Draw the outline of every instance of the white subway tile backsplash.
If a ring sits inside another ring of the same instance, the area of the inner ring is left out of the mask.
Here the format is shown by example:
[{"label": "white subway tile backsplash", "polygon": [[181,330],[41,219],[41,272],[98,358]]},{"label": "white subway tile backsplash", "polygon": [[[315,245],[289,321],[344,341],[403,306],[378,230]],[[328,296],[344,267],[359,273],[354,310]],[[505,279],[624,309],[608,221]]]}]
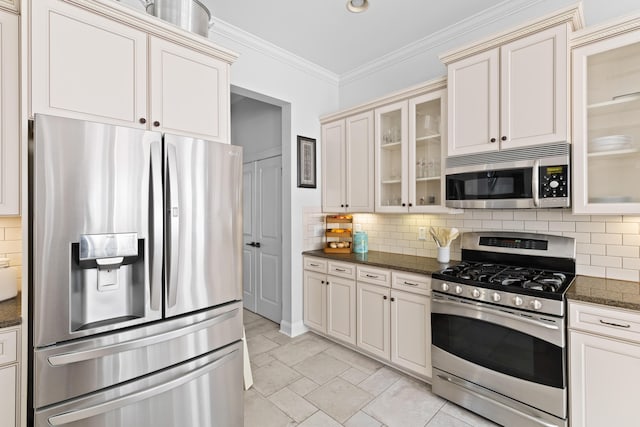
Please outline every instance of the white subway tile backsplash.
[{"label": "white subway tile backsplash", "polygon": [[632,270],[613,268],[606,268],[606,277],[611,279],[633,281],[638,281],[640,276],[638,270]]},{"label": "white subway tile backsplash", "polygon": [[610,245],[605,246],[607,249],[606,254],[610,256],[629,257],[638,258],[640,255],[640,248],[636,246],[630,246]]},{"label": "white subway tile backsplash", "polygon": [[[417,230],[418,226],[455,227],[461,232],[489,230],[508,230],[534,232],[567,236],[575,238],[577,245],[577,274],[614,278],[622,280],[636,280],[640,272],[640,216],[574,215],[570,209],[528,210],[487,210],[467,210],[461,214],[355,214],[353,223],[361,223],[364,230],[369,233],[369,249],[373,250],[422,256],[435,257],[437,252],[435,242],[428,236],[426,241],[417,241]],[[305,247],[322,245],[322,238],[313,237],[314,224],[324,224],[324,217],[319,210],[305,212],[304,231]],[[460,260],[460,238],[452,243],[451,259]],[[19,221],[3,225],[0,221],[0,233],[6,233],[6,229],[19,227]],[[16,231],[9,231],[10,236],[15,236]]]},{"label": "white subway tile backsplash", "polygon": [[598,233],[603,233],[607,230],[604,222],[590,222],[588,223],[576,223],[575,231],[579,232]]},{"label": "white subway tile backsplash", "polygon": [[591,242],[601,244],[618,245],[622,245],[622,235],[620,234],[591,233]]},{"label": "white subway tile backsplash", "polygon": [[591,255],[591,265],[598,266],[608,267],[621,268],[622,266],[622,258],[620,257],[605,256],[595,255]]}]

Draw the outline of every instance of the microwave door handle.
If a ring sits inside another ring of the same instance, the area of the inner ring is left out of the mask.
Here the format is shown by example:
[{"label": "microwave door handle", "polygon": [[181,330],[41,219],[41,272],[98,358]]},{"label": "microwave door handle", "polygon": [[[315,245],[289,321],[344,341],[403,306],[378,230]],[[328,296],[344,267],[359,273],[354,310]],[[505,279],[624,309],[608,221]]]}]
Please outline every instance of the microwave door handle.
[{"label": "microwave door handle", "polygon": [[533,203],[534,207],[540,207],[539,192],[539,174],[540,160],[535,160],[533,164],[532,179],[531,186],[532,184],[532,189]]},{"label": "microwave door handle", "polygon": [[187,374],[164,383],[153,386],[134,393],[125,395],[96,405],[69,412],[65,412],[48,418],[49,424],[53,426],[61,426],[94,417],[98,415],[113,411],[153,397],[176,388],[220,367],[232,359],[237,356],[237,349],[207,364],[192,371]]},{"label": "microwave door handle", "polygon": [[161,140],[151,142],[150,161],[150,172],[152,199],[150,206],[150,240],[151,254],[149,264],[150,304],[152,310],[159,310],[160,308],[162,281],[162,270],[163,228],[162,219],[163,215],[162,188],[162,169]]},{"label": "microwave door handle", "polygon": [[179,256],[178,244],[179,246],[179,205],[180,207],[178,188],[178,174],[176,160],[176,147],[169,143],[166,144],[167,154],[168,171],[167,178],[168,183],[167,212],[167,237],[169,241],[169,246],[167,250],[168,263],[167,264],[168,272],[167,277],[168,307],[176,306]]}]

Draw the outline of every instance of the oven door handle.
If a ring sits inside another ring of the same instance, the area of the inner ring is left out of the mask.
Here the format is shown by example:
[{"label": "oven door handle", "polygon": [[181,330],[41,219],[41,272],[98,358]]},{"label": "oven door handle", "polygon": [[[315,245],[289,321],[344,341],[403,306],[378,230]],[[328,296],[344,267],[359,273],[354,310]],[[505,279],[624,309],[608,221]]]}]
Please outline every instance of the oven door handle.
[{"label": "oven door handle", "polygon": [[466,303],[444,298],[436,294],[432,294],[432,314],[438,314],[459,316],[483,322],[491,323],[527,334],[560,347],[565,347],[565,333],[563,328],[557,324],[548,324],[540,321],[484,306],[479,303],[473,302]]},{"label": "oven door handle", "polygon": [[437,298],[434,298],[432,302],[444,304],[448,304],[464,308],[469,310],[469,305],[473,305],[473,309],[485,313],[489,313],[493,315],[499,316],[531,324],[552,330],[559,330],[560,328],[556,325],[547,324],[531,319],[512,314],[499,310],[492,309],[483,307],[479,305],[471,303],[465,303]]}]

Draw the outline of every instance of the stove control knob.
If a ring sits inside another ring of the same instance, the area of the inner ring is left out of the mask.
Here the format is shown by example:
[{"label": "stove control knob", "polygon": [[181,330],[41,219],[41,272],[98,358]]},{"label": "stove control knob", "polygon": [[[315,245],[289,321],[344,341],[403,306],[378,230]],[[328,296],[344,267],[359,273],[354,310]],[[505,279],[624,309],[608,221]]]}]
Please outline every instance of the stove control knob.
[{"label": "stove control knob", "polygon": [[461,294],[463,292],[463,288],[460,286],[456,286],[455,289],[454,288],[456,294]]},{"label": "stove control knob", "polygon": [[540,310],[542,308],[542,304],[541,302],[537,300],[533,300],[531,303],[531,307],[536,310]]},{"label": "stove control knob", "polygon": [[499,293],[495,292],[492,295],[492,300],[495,302],[499,302],[501,299],[501,295]]},{"label": "stove control knob", "polygon": [[524,302],[522,298],[517,296],[515,297],[514,297],[513,301],[516,306],[521,306],[523,303]]},{"label": "stove control knob", "polygon": [[474,298],[479,298],[481,294],[481,292],[477,289],[473,289],[471,293]]},{"label": "stove control knob", "polygon": [[442,283],[441,286],[441,290],[447,292],[445,291],[449,291],[450,287],[448,283]]}]

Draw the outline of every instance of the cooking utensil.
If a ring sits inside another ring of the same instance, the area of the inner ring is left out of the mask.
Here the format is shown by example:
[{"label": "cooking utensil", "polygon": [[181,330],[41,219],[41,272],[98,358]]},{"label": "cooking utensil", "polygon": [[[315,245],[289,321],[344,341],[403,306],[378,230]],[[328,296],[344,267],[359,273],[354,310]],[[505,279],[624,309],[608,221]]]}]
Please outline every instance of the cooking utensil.
[{"label": "cooking utensil", "polygon": [[147,13],[178,26],[188,31],[207,37],[209,30],[213,24],[211,13],[204,4],[197,0],[140,0],[144,7]]}]

